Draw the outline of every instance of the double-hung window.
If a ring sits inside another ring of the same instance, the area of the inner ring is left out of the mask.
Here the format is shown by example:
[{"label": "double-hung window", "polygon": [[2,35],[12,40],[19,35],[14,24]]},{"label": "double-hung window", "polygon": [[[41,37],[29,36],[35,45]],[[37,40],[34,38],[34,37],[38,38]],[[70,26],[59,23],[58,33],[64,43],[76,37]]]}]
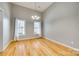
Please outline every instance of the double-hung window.
[{"label": "double-hung window", "polygon": [[25,33],[25,21],[20,19],[16,19],[15,29],[15,33],[16,37],[23,36]]},{"label": "double-hung window", "polygon": [[34,34],[37,35],[41,35],[41,22],[40,21],[34,20]]}]

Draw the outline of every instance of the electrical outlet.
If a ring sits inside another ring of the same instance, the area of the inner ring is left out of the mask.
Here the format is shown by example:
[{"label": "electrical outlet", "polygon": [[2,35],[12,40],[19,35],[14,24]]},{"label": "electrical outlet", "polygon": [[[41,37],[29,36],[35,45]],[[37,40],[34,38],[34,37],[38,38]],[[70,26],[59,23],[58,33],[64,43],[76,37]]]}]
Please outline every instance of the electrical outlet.
[{"label": "electrical outlet", "polygon": [[72,42],[71,40],[71,44],[74,44],[73,40]]}]

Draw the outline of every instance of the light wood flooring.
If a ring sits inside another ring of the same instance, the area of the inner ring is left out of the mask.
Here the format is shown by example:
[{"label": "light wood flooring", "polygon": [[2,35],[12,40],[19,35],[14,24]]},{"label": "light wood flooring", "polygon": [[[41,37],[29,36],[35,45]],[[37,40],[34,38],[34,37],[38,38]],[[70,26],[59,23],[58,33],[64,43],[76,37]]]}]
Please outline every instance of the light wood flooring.
[{"label": "light wood flooring", "polygon": [[37,39],[32,39],[19,41],[15,42],[16,41],[11,42],[7,49],[3,52],[0,54],[0,55],[7,56],[79,56],[79,52],[77,51],[75,51],[71,49],[58,44],[49,40],[43,38],[39,38]]}]

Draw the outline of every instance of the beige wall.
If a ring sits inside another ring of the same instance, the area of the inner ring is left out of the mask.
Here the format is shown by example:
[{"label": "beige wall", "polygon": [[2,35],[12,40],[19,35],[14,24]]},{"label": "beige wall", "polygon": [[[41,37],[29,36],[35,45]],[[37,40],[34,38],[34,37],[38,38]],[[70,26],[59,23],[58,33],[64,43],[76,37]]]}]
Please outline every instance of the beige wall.
[{"label": "beige wall", "polygon": [[8,43],[9,43],[10,39],[10,5],[7,3],[5,3],[1,2],[0,5],[1,10],[2,8],[3,17],[4,18],[0,20],[4,21],[2,23],[3,27],[2,25],[3,29],[3,32],[2,30],[3,34],[3,36],[2,34],[3,38],[2,41],[3,39],[2,43],[4,43],[2,45],[4,50],[6,48]]},{"label": "beige wall", "polygon": [[3,21],[2,10],[0,8],[0,52],[2,50],[3,46]]},{"label": "beige wall", "polygon": [[[0,23],[1,25],[0,26],[1,29],[3,27],[3,31],[2,30],[0,32],[4,32],[2,34],[0,34],[1,35],[3,36],[3,39],[2,38],[0,38],[0,47],[1,48],[0,51],[2,51],[2,48],[3,48],[3,51],[8,46],[9,42],[14,39],[14,27],[15,25],[14,26],[15,18],[20,18],[20,19],[24,19],[26,21],[26,25],[25,25],[26,27],[25,27],[26,29],[25,29],[25,32],[26,32],[25,36],[19,37],[23,39],[23,38],[31,38],[31,37],[36,37],[34,36],[33,30],[35,30],[33,29],[33,19],[31,18],[32,15],[38,14],[37,15],[41,16],[41,13],[40,12],[37,12],[35,13],[35,11],[30,9],[8,3],[2,3],[2,2],[0,4],[0,8],[3,9],[3,19],[0,20]],[[4,22],[2,23],[2,21]],[[2,26],[2,25],[4,25]],[[2,17],[2,16],[1,16]],[[2,24],[1,23],[2,23]],[[3,35],[2,34],[3,34]],[[2,44],[2,45],[1,45]]]},{"label": "beige wall", "polygon": [[[61,3],[62,2],[58,3],[58,2],[54,4],[46,10],[43,14],[43,27],[42,26],[43,30],[43,35],[48,38],[51,39],[55,40],[70,46],[77,48],[79,48],[79,25],[78,27],[79,23],[79,19],[78,21],[79,17],[79,3],[63,3],[65,2]],[[23,38],[28,38],[35,37],[33,31],[34,33],[33,28],[33,19],[30,17],[35,14],[35,11],[30,9],[15,5],[11,4],[13,5],[11,5],[7,3],[0,3],[0,9],[1,7],[4,11],[3,10],[4,15],[3,20],[3,47],[5,48],[7,44],[8,44],[10,40],[14,38],[14,22],[15,18],[25,19],[26,23],[26,32],[25,36],[20,37]],[[36,13],[41,16],[42,16],[42,14],[39,12]],[[2,44],[1,42],[0,40],[0,44]],[[11,17],[11,21],[10,19]]]},{"label": "beige wall", "polygon": [[[20,37],[20,38],[24,39],[22,38],[27,38],[25,39],[35,37],[34,32],[33,21],[34,20],[30,17],[36,14],[40,16],[41,16],[41,13],[40,12],[36,12],[33,10],[26,8],[16,5],[13,5],[12,3],[12,27],[11,31],[12,29],[12,34],[15,34],[14,33],[14,22],[15,18],[19,18],[25,20],[26,24],[25,25],[25,32],[26,34],[25,35]],[[12,36],[13,36],[14,35],[12,35]]]},{"label": "beige wall", "polygon": [[44,36],[50,39],[55,40],[61,43],[65,44],[69,46],[74,47],[79,49],[79,3],[74,3],[62,2],[59,2],[52,4],[51,7],[50,7],[44,12],[43,17],[43,24],[44,22],[43,28],[44,26],[43,31],[44,33],[43,34]]}]

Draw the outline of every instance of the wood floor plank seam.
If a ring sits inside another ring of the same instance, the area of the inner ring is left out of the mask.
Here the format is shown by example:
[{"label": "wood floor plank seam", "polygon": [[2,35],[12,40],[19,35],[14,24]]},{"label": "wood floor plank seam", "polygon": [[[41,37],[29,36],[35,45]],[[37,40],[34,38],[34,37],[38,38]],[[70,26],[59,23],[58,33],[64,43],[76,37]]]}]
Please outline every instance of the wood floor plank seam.
[{"label": "wood floor plank seam", "polygon": [[[69,48],[63,46],[51,41],[44,38],[35,38],[33,39],[28,40],[14,41],[10,43],[10,44],[4,52],[0,53],[0,56],[79,56],[79,52],[78,51],[76,55],[76,51],[73,50]],[[72,53],[73,52],[75,53]]]}]

